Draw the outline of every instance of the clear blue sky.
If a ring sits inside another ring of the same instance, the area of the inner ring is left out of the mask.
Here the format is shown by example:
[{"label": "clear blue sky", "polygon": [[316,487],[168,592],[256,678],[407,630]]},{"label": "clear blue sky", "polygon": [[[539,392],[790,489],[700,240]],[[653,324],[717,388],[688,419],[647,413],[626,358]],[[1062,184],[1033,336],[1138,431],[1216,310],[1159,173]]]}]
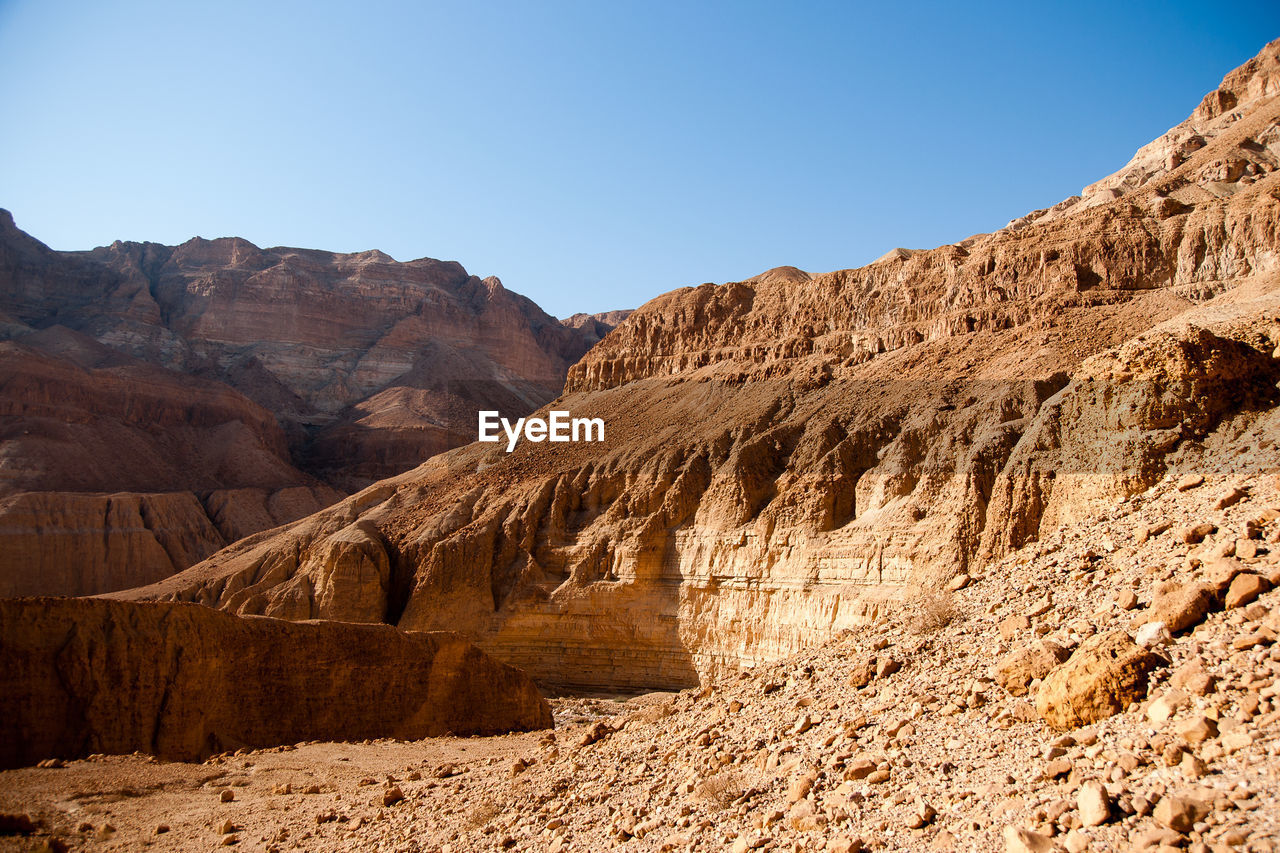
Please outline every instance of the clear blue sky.
[{"label": "clear blue sky", "polygon": [[930,247],[996,228],[1027,211],[1054,203],[1124,164],[1136,149],[1185,117],[1222,76],[1280,34],[1280,2],[1116,2],[972,4],[522,0],[518,2],[70,2],[66,0],[0,0],[0,199],[26,231],[58,249],[81,249],[125,239],[177,243],[192,237],[242,236],[256,243],[356,251],[377,247],[402,260],[423,256],[459,260],[475,275],[496,275],[555,315],[633,306],[680,285],[740,279],[785,263],[818,272],[864,264],[895,246]]}]

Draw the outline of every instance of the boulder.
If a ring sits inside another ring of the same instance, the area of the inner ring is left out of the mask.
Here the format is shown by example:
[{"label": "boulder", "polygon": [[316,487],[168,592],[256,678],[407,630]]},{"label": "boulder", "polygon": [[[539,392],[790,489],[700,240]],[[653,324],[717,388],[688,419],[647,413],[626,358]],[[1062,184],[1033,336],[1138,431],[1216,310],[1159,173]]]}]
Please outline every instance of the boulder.
[{"label": "boulder", "polygon": [[1216,590],[1212,585],[1200,582],[1194,582],[1179,586],[1154,598],[1150,608],[1136,621],[1140,624],[1151,622],[1163,622],[1168,630],[1175,634],[1199,623],[1213,609],[1217,602]]},{"label": "boulder", "polygon": [[1070,653],[1063,647],[1050,641],[1040,640],[1015,650],[997,663],[993,671],[993,676],[1010,695],[1020,696],[1026,694],[1029,686],[1033,680],[1042,678],[1050,672],[1053,668],[1067,659]]},{"label": "boulder", "polygon": [[1142,699],[1146,693],[1148,673],[1163,662],[1159,656],[1135,644],[1128,634],[1120,630],[1094,636],[1085,640],[1070,658],[1047,675],[1037,692],[1036,711],[1054,729],[1065,730],[1099,721],[1122,711],[1131,703]]}]

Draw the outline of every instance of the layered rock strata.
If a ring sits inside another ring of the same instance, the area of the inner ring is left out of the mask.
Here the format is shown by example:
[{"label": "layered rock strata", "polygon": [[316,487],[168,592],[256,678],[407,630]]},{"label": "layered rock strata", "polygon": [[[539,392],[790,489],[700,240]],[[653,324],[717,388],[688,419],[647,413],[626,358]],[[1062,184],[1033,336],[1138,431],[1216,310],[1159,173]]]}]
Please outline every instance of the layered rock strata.
[{"label": "layered rock strata", "polygon": [[475,440],[475,410],[489,407],[514,416],[527,413],[560,393],[567,367],[613,326],[593,316],[574,326],[561,324],[493,278],[477,279],[457,264],[427,259],[398,263],[380,252],[342,254],[287,248],[261,249],[241,239],[192,240],[178,247],[120,242],[88,252],[55,252],[17,229],[8,211],[0,211],[0,595],[95,593],[148,583],[187,567],[240,537],[295,520],[381,478],[412,468],[433,454]]},{"label": "layered rock strata", "polygon": [[46,759],[139,751],[174,760],[197,760],[222,751],[289,744],[304,740],[416,739],[444,734],[491,734],[551,727],[551,709],[525,674],[490,659],[463,638],[449,633],[405,633],[389,626],[289,622],[232,616],[196,606],[153,603],[139,604],[83,599],[0,599],[0,767],[22,766]]},{"label": "layered rock strata", "polygon": [[[896,251],[866,268],[816,275],[784,267],[744,282],[676,290],[641,307],[570,371],[565,394],[551,406],[608,422],[605,445],[522,444],[510,455],[488,444],[458,449],[273,535],[233,547],[182,575],[131,595],[197,601],[241,613],[386,621],[406,627],[462,629],[497,656],[550,681],[583,685],[677,686],[791,652],[867,622],[917,588],[937,586],[1090,511],[1090,506],[1147,488],[1176,461],[1213,451],[1220,436],[1275,406],[1280,336],[1280,136],[1280,44],[1271,44],[1205,101],[1231,107],[1196,111],[1201,146],[1167,168],[1116,181],[1116,196],[1075,198],[993,233],[929,251]],[[1223,182],[1216,164],[1246,162]]]}]

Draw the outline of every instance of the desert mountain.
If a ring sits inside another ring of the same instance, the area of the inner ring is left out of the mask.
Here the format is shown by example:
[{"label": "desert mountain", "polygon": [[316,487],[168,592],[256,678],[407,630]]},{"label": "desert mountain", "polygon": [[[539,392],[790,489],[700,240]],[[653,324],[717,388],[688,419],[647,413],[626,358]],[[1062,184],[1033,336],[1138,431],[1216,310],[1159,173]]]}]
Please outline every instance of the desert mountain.
[{"label": "desert mountain", "polygon": [[570,369],[565,393],[552,406],[607,421],[605,444],[470,445],[447,453],[278,532],[236,544],[180,575],[130,595],[202,602],[238,613],[393,623],[405,628],[463,630],[489,652],[547,681],[588,686],[681,687],[814,645],[846,628],[864,626],[914,593],[980,567],[1101,506],[1147,489],[1177,461],[1204,452],[1276,401],[1280,227],[1280,44],[1273,43],[1209,94],[1189,119],[1138,153],[1129,166],[1062,203],[1018,219],[1002,230],[926,251],[895,251],[865,268],[815,275],[785,267],[744,282],[679,289],[648,302]]},{"label": "desert mountain", "polygon": [[0,211],[0,523],[0,594],[84,594],[145,584],[184,568],[237,539],[312,513],[354,489],[415,466],[430,455],[474,439],[476,408],[526,413],[560,393],[567,367],[608,330],[596,320],[586,330],[563,325],[493,278],[477,279],[457,264],[424,259],[399,264],[378,251],[349,255],[287,248],[261,249],[241,239],[192,240],[178,247],[120,242],[88,252],[55,252],[16,228],[8,212]]}]

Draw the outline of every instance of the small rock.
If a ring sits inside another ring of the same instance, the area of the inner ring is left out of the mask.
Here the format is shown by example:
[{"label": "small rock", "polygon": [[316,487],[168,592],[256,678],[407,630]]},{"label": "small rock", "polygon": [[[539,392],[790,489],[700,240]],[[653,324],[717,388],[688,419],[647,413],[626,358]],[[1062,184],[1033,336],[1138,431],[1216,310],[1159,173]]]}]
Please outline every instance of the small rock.
[{"label": "small rock", "polygon": [[1222,735],[1221,742],[1223,752],[1229,755],[1246,748],[1254,742],[1253,737],[1249,732],[1242,730],[1234,730]]},{"label": "small rock", "polygon": [[1137,608],[1139,601],[1137,595],[1131,590],[1123,590],[1117,595],[1116,600],[1117,604],[1121,610],[1127,611],[1131,611]]},{"label": "small rock", "polygon": [[1149,649],[1157,648],[1173,644],[1173,639],[1164,622],[1149,622],[1140,626],[1135,633],[1135,642],[1138,646]]},{"label": "small rock", "polygon": [[1268,579],[1256,574],[1246,572],[1239,574],[1232,580],[1224,598],[1224,608],[1233,609],[1247,605],[1272,588]]},{"label": "small rock", "polygon": [[1194,582],[1180,586],[1156,596],[1149,610],[1137,620],[1142,623],[1162,621],[1171,633],[1175,634],[1201,622],[1213,608],[1216,600],[1216,590],[1208,583]]},{"label": "small rock", "polygon": [[900,671],[902,665],[900,661],[892,657],[885,656],[877,657],[876,666],[876,677],[883,678]]},{"label": "small rock", "polygon": [[1006,640],[1012,640],[1020,633],[1030,629],[1030,620],[1024,615],[1014,615],[1003,620],[999,625],[999,631],[1002,638]]},{"label": "small rock", "polygon": [[227,803],[232,802],[235,798],[234,792],[229,788],[224,788],[220,794],[220,801],[223,803]]},{"label": "small rock", "polygon": [[845,780],[860,780],[866,778],[876,771],[877,765],[872,761],[864,757],[860,757],[846,763],[845,769],[843,775]]},{"label": "small rock", "polygon": [[1177,490],[1181,492],[1185,492],[1204,484],[1204,476],[1192,473],[1186,475],[1179,479],[1176,485]]},{"label": "small rock", "polygon": [[1198,544],[1204,541],[1206,537],[1214,533],[1217,529],[1216,525],[1209,523],[1201,523],[1199,524],[1180,528],[1176,533],[1177,538],[1181,541],[1187,544]]},{"label": "small rock", "polygon": [[1161,798],[1153,812],[1153,816],[1158,823],[1178,833],[1188,833],[1196,822],[1204,818],[1210,810],[1206,804],[1195,798],[1168,795]]},{"label": "small rock", "polygon": [[806,773],[793,778],[788,787],[786,794],[786,803],[793,804],[805,798],[808,794],[812,787],[814,779],[811,774]]},{"label": "small rock", "polygon": [[1050,853],[1053,846],[1049,837],[1033,831],[1007,825],[1002,832],[1006,853]]},{"label": "small rock", "polygon": [[1200,713],[1196,713],[1179,722],[1175,727],[1175,731],[1179,738],[1188,743],[1193,744],[1201,743],[1217,735],[1217,725],[1213,720]]},{"label": "small rock", "polygon": [[1077,796],[1077,807],[1081,823],[1086,827],[1102,825],[1109,820],[1111,813],[1110,797],[1101,782],[1095,781],[1089,781],[1082,785]]},{"label": "small rock", "polygon": [[864,845],[861,839],[855,838],[845,835],[840,835],[831,838],[828,842],[826,848],[826,853],[862,853],[865,849]]},{"label": "small rock", "polygon": [[1219,510],[1225,509],[1235,505],[1248,496],[1248,491],[1237,486],[1230,488],[1219,497],[1214,507]]},{"label": "small rock", "polygon": [[1198,779],[1203,777],[1207,774],[1208,770],[1206,763],[1191,752],[1187,752],[1183,754],[1179,767],[1184,776],[1193,779]]},{"label": "small rock", "polygon": [[922,800],[918,800],[912,815],[907,824],[910,829],[919,829],[931,823],[935,818],[937,814],[936,810],[929,804]]},{"label": "small rock", "polygon": [[389,807],[403,801],[405,797],[401,789],[397,786],[392,786],[384,791],[382,799],[382,803],[384,807]]},{"label": "small rock", "polygon": [[1186,704],[1189,698],[1187,694],[1179,689],[1174,688],[1167,691],[1148,706],[1147,711],[1147,717],[1154,725],[1160,725],[1171,719],[1175,712]]}]

